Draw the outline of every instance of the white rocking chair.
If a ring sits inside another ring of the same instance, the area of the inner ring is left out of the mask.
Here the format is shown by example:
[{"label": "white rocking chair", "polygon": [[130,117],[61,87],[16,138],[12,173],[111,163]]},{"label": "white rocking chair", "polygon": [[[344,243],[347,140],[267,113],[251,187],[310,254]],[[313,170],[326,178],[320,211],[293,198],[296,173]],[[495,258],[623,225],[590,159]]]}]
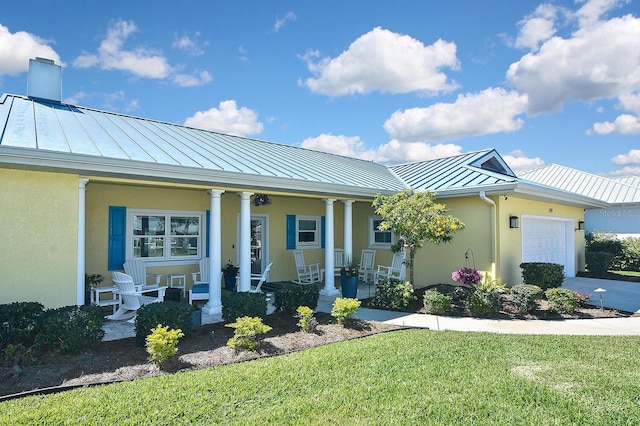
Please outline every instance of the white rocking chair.
[{"label": "white rocking chair", "polygon": [[[340,248],[336,248],[334,251],[334,276],[339,276],[341,268],[345,266],[346,262],[344,254],[344,250]],[[325,268],[320,270],[320,281],[324,281]]]},{"label": "white rocking chair", "polygon": [[403,250],[398,252],[394,253],[391,266],[378,265],[377,270],[374,275],[374,284],[378,285],[380,278],[390,278],[397,279],[403,281],[405,277],[405,267],[404,263],[405,259],[405,251]]},{"label": "white rocking chair", "polygon": [[293,282],[300,284],[311,284],[316,283],[321,281],[320,267],[319,263],[306,265],[303,252],[300,250],[294,250],[294,256],[298,280]]},{"label": "white rocking chair", "polygon": [[199,263],[199,272],[193,272],[192,276],[194,284],[192,288],[189,291],[189,304],[196,300],[209,300],[209,277],[210,275],[209,258],[202,258]]},{"label": "white rocking chair", "polygon": [[[114,320],[129,318],[128,322],[134,323],[137,311],[140,307],[153,303],[160,302],[164,300],[165,291],[167,287],[153,286],[155,288],[145,290],[137,289],[132,277],[126,274],[119,272],[112,272],[112,279],[117,289],[114,293],[120,298],[120,305],[117,311],[112,315],[107,317],[107,319]],[[157,297],[143,295],[143,293],[157,291]]]},{"label": "white rocking chair", "polygon": [[269,279],[270,272],[273,262],[266,267],[266,268],[262,274],[251,274],[251,281],[258,281],[255,286],[251,285],[249,292],[252,293],[258,293],[262,291],[261,288],[263,283]]},{"label": "white rocking chair", "polygon": [[[376,251],[372,249],[363,249],[362,251],[359,268],[359,280],[369,284],[374,278],[374,273],[375,255]],[[368,278],[371,277],[371,279]]]}]

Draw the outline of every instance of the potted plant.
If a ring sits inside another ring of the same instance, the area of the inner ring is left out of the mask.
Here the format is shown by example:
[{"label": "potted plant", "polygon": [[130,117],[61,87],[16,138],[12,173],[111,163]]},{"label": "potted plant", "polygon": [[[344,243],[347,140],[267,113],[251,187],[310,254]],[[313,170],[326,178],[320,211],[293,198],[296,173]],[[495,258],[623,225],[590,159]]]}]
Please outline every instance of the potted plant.
[{"label": "potted plant", "polygon": [[358,266],[358,261],[355,259],[347,259],[344,266],[340,269],[341,277],[341,284],[342,296],[346,298],[356,298],[357,292],[359,271]]},{"label": "potted plant", "polygon": [[99,286],[104,279],[103,275],[99,274],[85,274],[85,305],[89,305],[91,297],[90,292],[91,294],[91,288]]},{"label": "potted plant", "polygon": [[225,282],[225,288],[229,290],[235,290],[236,284],[236,277],[239,271],[239,267],[235,265],[229,260],[227,264],[221,269],[223,273]]}]

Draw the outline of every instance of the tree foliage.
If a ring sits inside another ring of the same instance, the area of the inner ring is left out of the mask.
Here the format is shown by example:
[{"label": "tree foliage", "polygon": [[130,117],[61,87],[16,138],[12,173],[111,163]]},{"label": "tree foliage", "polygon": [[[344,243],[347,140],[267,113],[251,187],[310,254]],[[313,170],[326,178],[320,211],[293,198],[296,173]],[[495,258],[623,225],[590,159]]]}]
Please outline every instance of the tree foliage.
[{"label": "tree foliage", "polygon": [[389,196],[378,194],[373,203],[376,213],[382,216],[383,220],[380,225],[381,230],[393,230],[400,238],[400,244],[408,251],[409,257],[410,283],[414,285],[414,260],[416,251],[427,242],[438,244],[451,241],[455,232],[463,229],[465,225],[458,219],[448,214],[445,204],[436,203],[434,194],[428,191],[413,192],[408,189],[399,193]]}]

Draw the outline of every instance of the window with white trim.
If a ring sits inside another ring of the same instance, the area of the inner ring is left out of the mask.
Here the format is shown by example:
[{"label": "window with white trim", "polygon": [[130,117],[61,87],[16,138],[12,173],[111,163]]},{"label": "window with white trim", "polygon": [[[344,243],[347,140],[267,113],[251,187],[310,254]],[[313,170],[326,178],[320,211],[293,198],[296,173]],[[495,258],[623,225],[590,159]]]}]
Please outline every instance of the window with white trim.
[{"label": "window with white trim", "polygon": [[127,223],[127,258],[142,259],[152,261],[197,259],[202,257],[203,214],[199,212],[183,211],[167,211],[133,210],[129,212]]},{"label": "window with white trim", "polygon": [[380,230],[379,225],[383,222],[383,218],[378,215],[369,216],[369,225],[368,229],[369,237],[369,247],[376,248],[390,249],[392,244],[394,235],[393,231],[389,230]]},{"label": "window with white trim", "polygon": [[318,216],[296,216],[296,246],[299,248],[321,248],[321,218]]}]

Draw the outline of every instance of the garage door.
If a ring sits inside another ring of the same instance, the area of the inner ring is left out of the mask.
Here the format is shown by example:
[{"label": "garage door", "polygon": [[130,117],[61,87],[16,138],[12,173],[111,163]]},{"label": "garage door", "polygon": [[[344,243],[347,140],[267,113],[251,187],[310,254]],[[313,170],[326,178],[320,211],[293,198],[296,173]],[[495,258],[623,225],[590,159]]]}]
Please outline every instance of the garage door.
[{"label": "garage door", "polygon": [[572,226],[573,221],[559,220],[554,220],[539,218],[530,218],[522,217],[522,262],[538,262],[555,263],[563,265],[566,276],[574,276],[573,247],[573,235],[568,232],[573,231]]}]

